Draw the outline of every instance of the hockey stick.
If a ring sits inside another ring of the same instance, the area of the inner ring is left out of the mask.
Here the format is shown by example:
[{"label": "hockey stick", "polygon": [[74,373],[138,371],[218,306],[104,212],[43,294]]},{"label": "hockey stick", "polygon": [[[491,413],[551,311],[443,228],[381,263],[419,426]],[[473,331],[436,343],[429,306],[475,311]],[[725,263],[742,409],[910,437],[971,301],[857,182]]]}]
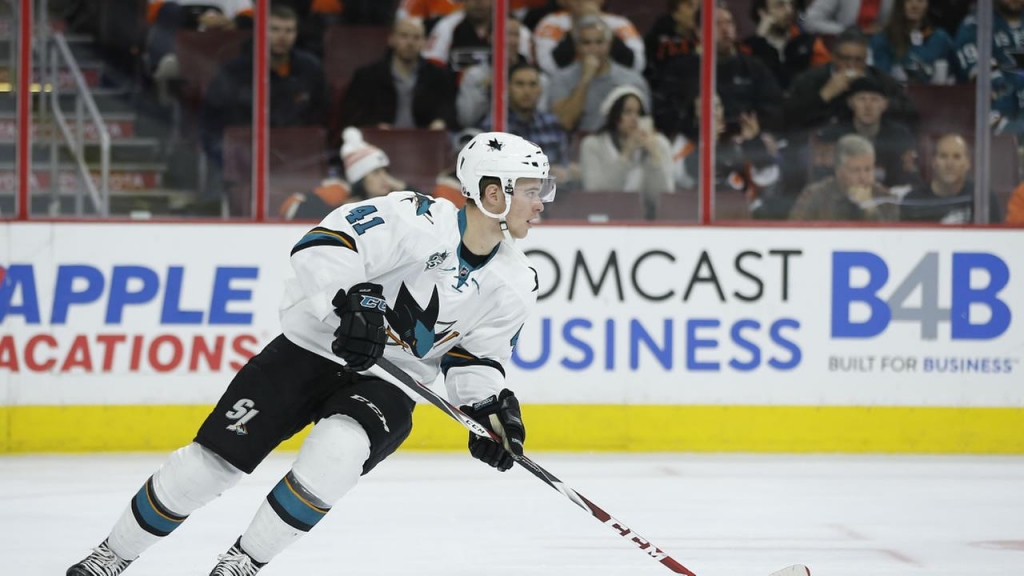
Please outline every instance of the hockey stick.
[{"label": "hockey stick", "polygon": [[[510,454],[514,460],[538,478],[606,525],[610,526],[614,531],[634,544],[651,558],[666,566],[675,573],[691,576],[697,575],[688,569],[659,548],[572,488],[566,485],[559,479],[524,455]],[[503,441],[497,434],[465,414],[458,408],[426,386],[418,382],[383,356],[375,363],[384,371],[446,413],[472,432],[482,437],[491,439],[500,445]],[[794,565],[773,573],[768,576],[810,576],[810,570],[802,565]]]}]

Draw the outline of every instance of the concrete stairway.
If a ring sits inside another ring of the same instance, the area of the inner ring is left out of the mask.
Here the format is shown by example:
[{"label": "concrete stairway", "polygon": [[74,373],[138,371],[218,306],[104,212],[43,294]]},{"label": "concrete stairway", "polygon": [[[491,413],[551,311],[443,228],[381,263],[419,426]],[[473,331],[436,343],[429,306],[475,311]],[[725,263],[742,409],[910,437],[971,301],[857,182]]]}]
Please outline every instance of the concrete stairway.
[{"label": "concrete stairway", "polygon": [[[110,212],[112,216],[150,217],[179,213],[195,196],[194,191],[170,189],[165,186],[170,118],[141,117],[138,112],[139,90],[132,86],[110,86],[113,82],[104,72],[104,64],[93,48],[91,37],[70,35],[67,40],[91,90],[98,109],[111,135]],[[49,95],[33,93],[33,127],[31,199],[31,213],[35,216],[66,217],[76,215],[76,196],[83,194],[84,215],[96,215],[72,154],[49,111],[41,108],[49,105]],[[14,211],[17,186],[15,175],[17,124],[14,73],[10,68],[13,37],[0,35],[0,216],[8,216]],[[96,129],[86,115],[83,125],[85,134],[84,155],[95,182],[100,180],[100,148]],[[64,71],[57,76],[61,91],[60,106],[73,132],[75,128],[75,85],[69,72]],[[56,158],[56,172],[50,161]],[[37,81],[42,75],[37,71],[34,75]],[[0,22],[0,31],[6,29]]]}]

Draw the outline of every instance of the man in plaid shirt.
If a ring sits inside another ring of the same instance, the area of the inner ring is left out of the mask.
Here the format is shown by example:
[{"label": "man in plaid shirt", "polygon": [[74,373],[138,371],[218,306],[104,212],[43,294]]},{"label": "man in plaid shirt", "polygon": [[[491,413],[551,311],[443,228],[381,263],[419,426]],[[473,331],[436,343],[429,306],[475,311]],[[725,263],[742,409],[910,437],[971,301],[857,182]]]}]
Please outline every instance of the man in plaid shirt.
[{"label": "man in plaid shirt", "polygon": [[[541,73],[537,67],[528,63],[519,63],[512,67],[509,74],[509,110],[506,131],[519,136],[540,146],[549,159],[552,175],[556,177],[560,184],[578,180],[578,165],[571,165],[568,150],[568,136],[553,113],[538,109],[541,93]],[[483,128],[486,132],[491,130],[492,121],[489,115],[483,122]]]}]

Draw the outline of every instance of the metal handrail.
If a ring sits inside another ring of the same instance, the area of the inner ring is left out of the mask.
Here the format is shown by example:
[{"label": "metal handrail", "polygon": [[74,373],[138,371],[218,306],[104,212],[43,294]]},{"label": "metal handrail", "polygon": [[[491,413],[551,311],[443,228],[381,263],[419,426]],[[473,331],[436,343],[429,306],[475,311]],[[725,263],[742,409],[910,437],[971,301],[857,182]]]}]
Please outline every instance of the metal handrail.
[{"label": "metal handrail", "polygon": [[[95,208],[99,215],[105,217],[109,216],[109,184],[111,137],[108,128],[104,122],[82,72],[68,45],[63,33],[57,32],[52,35],[53,45],[57,48],[50,53],[50,84],[51,108],[54,118],[62,133],[67,145],[74,155],[79,172]],[[86,112],[97,129],[101,153],[101,167],[100,184],[98,189],[92,178],[84,157],[85,132],[84,127],[84,116]],[[66,117],[60,107],[59,72],[61,58],[73,77],[77,90],[75,111],[76,133],[72,134]],[[76,213],[82,216],[83,206],[81,187],[76,196]],[[51,174],[56,175],[59,159],[57,154],[51,154]],[[52,182],[52,186],[59,186],[58,182]]]}]

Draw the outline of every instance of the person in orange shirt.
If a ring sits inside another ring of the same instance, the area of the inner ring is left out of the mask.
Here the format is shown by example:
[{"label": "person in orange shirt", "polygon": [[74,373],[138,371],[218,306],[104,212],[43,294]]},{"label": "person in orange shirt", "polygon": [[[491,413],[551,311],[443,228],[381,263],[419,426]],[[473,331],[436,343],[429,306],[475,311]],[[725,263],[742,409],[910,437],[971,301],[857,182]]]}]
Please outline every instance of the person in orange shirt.
[{"label": "person in orange shirt", "polygon": [[1005,222],[1011,224],[1024,225],[1024,182],[1013,191],[1007,206],[1007,214]]},{"label": "person in orange shirt", "polygon": [[831,54],[821,37],[808,33],[801,28],[792,0],[754,0],[751,6],[751,16],[757,24],[756,33],[745,39],[740,46],[740,51],[753,56],[766,65],[778,81],[782,90],[788,90],[793,79],[801,73],[813,67],[831,62]]},{"label": "person in orange shirt", "polygon": [[406,183],[394,177],[388,170],[390,163],[389,157],[382,149],[365,141],[359,128],[349,127],[344,130],[344,144],[341,149],[340,155],[345,167],[346,182],[336,178],[325,179],[311,194],[295,193],[286,198],[278,208],[279,216],[287,220],[320,220],[336,208],[344,204],[383,196],[395,191],[410,190]]}]

